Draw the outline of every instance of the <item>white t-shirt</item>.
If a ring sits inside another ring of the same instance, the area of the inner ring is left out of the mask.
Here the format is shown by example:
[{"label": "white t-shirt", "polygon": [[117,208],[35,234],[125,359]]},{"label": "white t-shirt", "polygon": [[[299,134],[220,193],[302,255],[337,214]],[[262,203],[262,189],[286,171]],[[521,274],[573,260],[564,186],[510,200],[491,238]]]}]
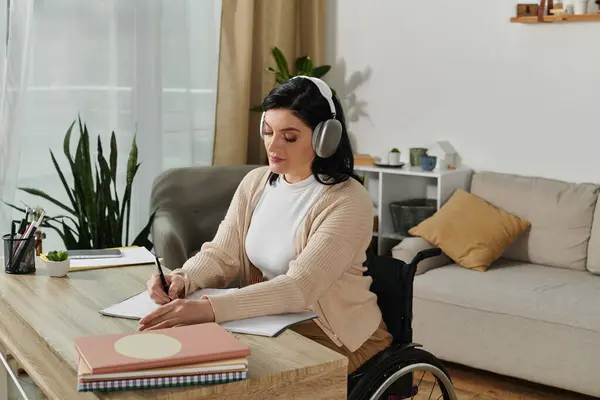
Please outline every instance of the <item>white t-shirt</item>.
[{"label": "white t-shirt", "polygon": [[246,238],[245,247],[250,262],[262,272],[265,278],[270,279],[286,273],[290,263],[295,257],[295,237],[298,228],[303,221],[308,211],[320,196],[325,186],[316,180],[313,175],[300,182],[290,184],[280,175],[274,185],[267,183],[253,213]]}]

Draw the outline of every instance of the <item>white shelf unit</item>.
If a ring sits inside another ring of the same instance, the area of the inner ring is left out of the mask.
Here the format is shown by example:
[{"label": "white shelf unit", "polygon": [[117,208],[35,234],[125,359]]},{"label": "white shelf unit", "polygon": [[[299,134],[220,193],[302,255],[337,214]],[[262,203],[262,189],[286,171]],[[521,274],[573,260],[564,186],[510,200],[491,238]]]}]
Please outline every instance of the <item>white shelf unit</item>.
[{"label": "white shelf unit", "polygon": [[401,168],[391,168],[367,166],[355,166],[356,173],[365,176],[365,185],[371,194],[374,205],[374,215],[378,215],[378,223],[377,232],[372,233],[377,239],[377,247],[379,255],[386,255],[394,245],[404,238],[395,231],[389,207],[390,202],[419,198],[436,199],[438,210],[450,197],[456,189],[469,190],[472,170],[465,167],[461,167],[451,170],[442,170],[426,171],[418,167],[412,167],[406,164]]}]

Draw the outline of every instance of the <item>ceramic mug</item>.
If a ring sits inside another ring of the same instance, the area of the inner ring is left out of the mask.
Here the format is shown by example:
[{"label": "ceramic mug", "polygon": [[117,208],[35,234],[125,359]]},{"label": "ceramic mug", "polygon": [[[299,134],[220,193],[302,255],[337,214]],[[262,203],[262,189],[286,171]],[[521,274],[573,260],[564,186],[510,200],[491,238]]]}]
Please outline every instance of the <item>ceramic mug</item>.
[{"label": "ceramic mug", "polygon": [[425,156],[421,156],[420,163],[421,168],[426,171],[431,171],[435,169],[437,161],[437,157],[436,156],[432,156],[424,155]]}]

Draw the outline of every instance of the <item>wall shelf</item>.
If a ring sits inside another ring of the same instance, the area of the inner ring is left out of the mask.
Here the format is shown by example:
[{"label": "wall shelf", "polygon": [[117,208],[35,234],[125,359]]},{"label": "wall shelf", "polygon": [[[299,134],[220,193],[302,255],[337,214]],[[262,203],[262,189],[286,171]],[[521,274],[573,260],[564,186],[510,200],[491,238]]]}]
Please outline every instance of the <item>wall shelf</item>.
[{"label": "wall shelf", "polygon": [[600,22],[600,13],[596,14],[571,14],[560,16],[556,16],[552,15],[543,17],[543,22],[538,21],[537,16],[515,17],[511,18],[511,23],[524,23],[528,24],[547,23],[575,22],[591,22],[596,21]]},{"label": "wall shelf", "polygon": [[378,216],[376,221],[377,227],[372,236],[377,240],[378,254],[383,255],[388,254],[390,249],[404,238],[395,231],[389,207],[390,202],[418,198],[437,199],[437,210],[446,202],[456,189],[462,189],[469,190],[472,171],[465,167],[459,167],[454,170],[442,170],[426,171],[418,167],[405,166],[401,168],[385,168],[373,166],[362,166],[356,165],[355,170],[361,175],[365,175],[365,185],[372,197],[374,206],[374,216]]}]

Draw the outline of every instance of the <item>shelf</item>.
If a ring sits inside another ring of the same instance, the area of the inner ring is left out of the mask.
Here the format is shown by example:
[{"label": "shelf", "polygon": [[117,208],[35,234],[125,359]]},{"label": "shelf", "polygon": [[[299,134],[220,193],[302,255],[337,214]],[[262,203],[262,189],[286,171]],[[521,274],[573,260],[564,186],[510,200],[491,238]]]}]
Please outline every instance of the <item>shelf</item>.
[{"label": "shelf", "polygon": [[587,22],[600,21],[600,13],[596,14],[571,14],[560,16],[556,16],[552,15],[543,17],[543,22],[538,21],[537,16],[517,17],[510,18],[512,23],[521,23],[530,24],[545,23],[568,22]]},{"label": "shelf", "polygon": [[415,176],[436,178],[438,177],[467,171],[468,169],[463,167],[459,167],[455,169],[451,169],[427,171],[419,167],[413,167],[407,164],[400,168],[390,167],[365,166],[361,165],[355,165],[355,171],[369,172],[393,174],[400,175]]}]

